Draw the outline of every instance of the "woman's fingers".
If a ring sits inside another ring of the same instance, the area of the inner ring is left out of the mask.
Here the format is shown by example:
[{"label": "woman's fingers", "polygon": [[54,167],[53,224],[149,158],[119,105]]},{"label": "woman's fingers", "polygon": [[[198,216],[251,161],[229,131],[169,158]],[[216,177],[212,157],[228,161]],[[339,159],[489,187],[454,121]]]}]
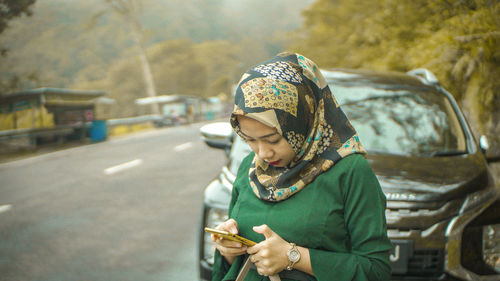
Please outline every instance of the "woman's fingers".
[{"label": "woman's fingers", "polygon": [[234,234],[238,234],[239,232],[238,226],[237,222],[233,219],[230,219],[226,221],[227,225],[227,231]]},{"label": "woman's fingers", "polygon": [[238,255],[241,255],[245,253],[245,250],[241,248],[228,248],[219,246],[219,247],[216,248],[222,253],[220,254],[232,256]]},{"label": "woman's fingers", "polygon": [[242,254],[246,253],[247,249],[247,246],[241,244],[241,243],[225,239],[218,239],[220,238],[216,239],[216,247],[224,256],[226,252],[227,253],[232,255],[237,254]]},{"label": "woman's fingers", "polygon": [[289,247],[289,244],[270,228],[266,225],[261,225],[253,228],[255,232],[262,234],[266,239],[254,246],[248,248],[247,253],[250,254],[251,260],[254,263],[258,270],[259,274],[264,275],[273,275],[287,267],[288,261],[286,254]]},{"label": "woman's fingers", "polygon": [[251,255],[253,255],[257,253],[260,249],[261,245],[262,246],[260,243],[258,244],[248,248],[247,253]]},{"label": "woman's fingers", "polygon": [[238,226],[237,222],[233,219],[228,219],[228,220],[217,226],[216,229],[221,230],[227,231],[234,234],[238,234]]},{"label": "woman's fingers", "polygon": [[[216,247],[223,256],[236,256],[240,255],[245,254],[247,250],[247,246],[243,245],[239,242],[234,241],[223,238],[213,234],[211,238],[216,243]],[[233,219],[228,219],[228,220],[217,226],[216,229],[226,231],[234,234],[238,234],[238,226],[237,222]]]},{"label": "woman's fingers", "polygon": [[216,244],[216,247],[222,255],[227,256],[232,256],[241,255],[245,253],[246,253],[247,248],[246,246],[238,247],[228,247],[224,246],[221,244]]}]

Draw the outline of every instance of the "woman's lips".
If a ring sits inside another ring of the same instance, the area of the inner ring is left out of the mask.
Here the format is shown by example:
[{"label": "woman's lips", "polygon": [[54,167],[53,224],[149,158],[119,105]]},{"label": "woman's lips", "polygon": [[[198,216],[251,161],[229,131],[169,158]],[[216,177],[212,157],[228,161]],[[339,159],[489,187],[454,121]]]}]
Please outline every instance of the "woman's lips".
[{"label": "woman's lips", "polygon": [[275,166],[279,164],[280,160],[272,162],[269,162],[269,164]]}]

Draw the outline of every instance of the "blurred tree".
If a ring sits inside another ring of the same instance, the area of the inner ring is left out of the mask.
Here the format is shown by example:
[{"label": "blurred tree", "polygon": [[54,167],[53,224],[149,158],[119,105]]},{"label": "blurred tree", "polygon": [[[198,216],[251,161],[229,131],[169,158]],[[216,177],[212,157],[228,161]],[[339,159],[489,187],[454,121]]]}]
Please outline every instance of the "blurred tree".
[{"label": "blurred tree", "polygon": [[[35,2],[37,0],[0,0],[0,35],[8,26],[8,21],[16,17],[18,17],[24,14],[29,16],[32,14],[31,7]],[[0,46],[0,55],[5,56],[7,52],[7,49]]]},{"label": "blurred tree", "polygon": [[196,55],[196,59],[200,62],[203,67],[206,74],[203,82],[204,86],[204,96],[207,97],[222,94],[229,98],[230,97],[233,84],[237,83],[240,77],[242,71],[241,69],[242,63],[241,59],[243,52],[241,47],[228,41],[220,40],[214,41],[205,41],[193,47]]},{"label": "blurred tree", "polygon": [[158,89],[164,94],[173,94],[184,95],[203,96],[204,89],[203,84],[205,80],[205,72],[203,67],[197,59],[193,48],[194,44],[191,40],[179,39],[177,40],[170,40],[157,44],[150,48],[152,60],[154,62],[153,66],[155,70],[155,77],[159,84]]},{"label": "blurred tree", "polygon": [[[220,40],[214,41],[206,41],[198,44],[186,39],[178,39],[176,40],[169,40],[156,44],[149,48],[147,54],[150,59],[159,95],[181,95],[194,96],[202,98],[216,96],[222,93],[228,98],[233,84],[236,83],[240,72],[241,63],[238,58],[243,56],[239,46],[229,42]],[[92,81],[82,81],[74,85],[75,88],[90,89],[102,89],[108,91],[108,97],[116,99],[116,107],[112,113],[112,117],[125,117],[134,116],[141,113],[134,100],[143,97],[142,90],[145,86],[140,74],[140,69],[134,67],[139,61],[138,56],[119,60],[111,64],[108,71],[101,79]]]},{"label": "blurred tree", "polygon": [[[300,10],[314,0],[238,0],[134,0],[142,3],[141,18],[143,42],[150,65],[157,94],[179,93],[206,97],[221,94],[230,95],[232,85],[248,67],[279,52],[290,37],[279,31],[292,30],[301,24]],[[105,0],[68,1],[64,0],[43,0],[32,6],[33,16],[28,19],[19,17],[9,22],[9,27],[0,36],[0,46],[7,46],[10,50],[7,57],[0,58],[0,85],[14,85],[18,91],[34,87],[63,87],[93,89],[104,89],[118,98],[120,91],[135,98],[147,96],[136,45],[131,34],[130,28]],[[124,90],[119,81],[111,80],[111,73],[126,65],[139,70],[123,71],[121,77],[127,77],[142,86]],[[158,51],[162,43],[178,45],[181,50],[174,52]],[[122,103],[125,108],[120,109],[134,115],[136,106],[133,102],[129,104]],[[186,38],[185,43],[172,44],[180,38]],[[170,53],[174,58],[162,58]]]},{"label": "blurred tree", "polygon": [[[28,16],[32,15],[31,7],[35,2],[37,0],[0,0],[0,35],[8,26],[8,22],[14,18],[19,17],[24,14]],[[31,70],[30,73],[24,75],[14,74],[7,78],[0,77],[0,92],[9,92],[21,89],[24,84],[35,84],[39,81],[37,73]],[[0,61],[6,58],[9,49],[1,45],[0,46]],[[21,75],[27,78],[25,79],[21,79]]]},{"label": "blurred tree", "polygon": [[500,78],[500,16],[500,2],[496,0],[474,0],[456,1],[442,0],[428,1],[394,0],[375,1],[367,0],[318,0],[303,13],[305,20],[304,24],[295,37],[295,43],[289,47],[313,58],[323,67],[343,67],[406,71],[421,67],[427,68],[434,72],[441,82],[457,99],[466,113],[476,135],[487,134],[494,138],[500,136]]},{"label": "blurred tree", "polygon": [[[144,43],[144,32],[142,24],[142,16],[143,4],[141,0],[105,0],[110,6],[114,12],[118,13],[129,26],[131,31],[131,34],[137,47],[138,47],[143,76],[145,81],[146,91],[147,95],[151,97],[156,96],[156,89],[150,65],[146,53],[146,49]],[[152,110],[154,114],[159,114],[160,112],[158,104],[152,104]]]}]

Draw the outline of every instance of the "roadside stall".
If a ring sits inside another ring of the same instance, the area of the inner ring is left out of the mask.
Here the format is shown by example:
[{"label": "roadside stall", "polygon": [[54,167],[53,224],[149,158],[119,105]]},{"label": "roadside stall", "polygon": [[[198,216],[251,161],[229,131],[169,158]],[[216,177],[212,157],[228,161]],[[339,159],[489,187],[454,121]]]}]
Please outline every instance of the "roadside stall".
[{"label": "roadside stall", "polygon": [[0,141],[4,142],[15,139],[25,140],[30,145],[35,146],[42,142],[58,141],[61,142],[71,139],[85,139],[88,135],[90,126],[95,119],[95,111],[96,99],[105,95],[105,91],[75,90],[56,88],[39,88],[29,90],[0,95]]}]

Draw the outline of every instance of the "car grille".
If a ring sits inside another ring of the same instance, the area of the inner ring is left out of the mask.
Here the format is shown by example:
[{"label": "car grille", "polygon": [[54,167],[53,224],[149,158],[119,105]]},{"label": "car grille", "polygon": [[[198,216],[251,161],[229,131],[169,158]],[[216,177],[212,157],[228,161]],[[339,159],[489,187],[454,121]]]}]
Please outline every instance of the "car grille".
[{"label": "car grille", "polygon": [[408,260],[408,270],[407,275],[425,276],[432,277],[437,277],[442,274],[443,270],[444,253],[443,250],[415,250],[412,257]]},{"label": "car grille", "polygon": [[464,200],[461,199],[444,202],[438,202],[426,203],[412,202],[388,201],[387,205],[386,214],[388,228],[392,229],[407,230],[419,230],[423,231],[438,223],[448,219],[458,214]]},{"label": "car grille", "polygon": [[388,201],[386,212],[389,239],[413,241],[413,250],[409,255],[406,274],[402,275],[394,275],[399,277],[393,280],[420,280],[424,279],[437,280],[443,276],[444,268],[444,257],[445,239],[444,234],[451,218],[457,215],[463,203],[463,199],[448,201],[420,202]]},{"label": "car grille", "polygon": [[444,248],[445,244],[443,232],[444,233],[450,219],[458,214],[464,200],[458,199],[459,200],[431,202],[415,202],[393,201],[388,201],[386,212],[388,235],[390,239],[395,239],[410,240],[414,241],[414,245],[415,249],[439,249]]}]

